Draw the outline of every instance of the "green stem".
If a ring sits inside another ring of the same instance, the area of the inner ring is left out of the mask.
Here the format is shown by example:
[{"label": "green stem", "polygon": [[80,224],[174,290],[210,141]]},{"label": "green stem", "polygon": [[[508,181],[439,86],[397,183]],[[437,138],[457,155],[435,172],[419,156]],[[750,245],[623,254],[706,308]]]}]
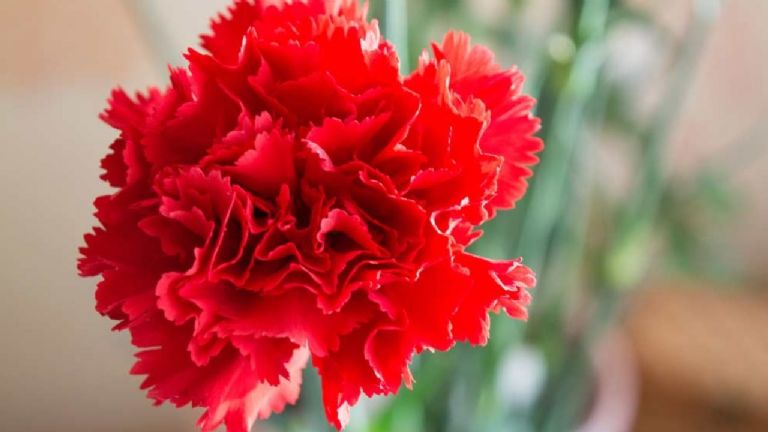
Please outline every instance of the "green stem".
[{"label": "green stem", "polygon": [[606,250],[605,265],[603,279],[607,288],[624,290],[631,288],[639,283],[650,263],[651,231],[656,222],[666,187],[664,148],[687,100],[687,96],[694,81],[693,76],[716,14],[714,5],[719,4],[719,0],[697,0],[695,6],[693,20],[682,43],[679,59],[674,67],[663,99],[647,133],[639,137],[641,148],[637,180],[629,202],[619,216],[613,241]]},{"label": "green stem", "polygon": [[[595,90],[600,69],[603,63],[602,39],[608,14],[609,4],[607,0],[586,0],[583,12],[587,10],[589,5],[596,3],[602,6],[602,10],[596,10],[594,6],[589,7],[590,13],[599,14],[598,18],[590,17],[590,26],[579,26],[589,28],[591,32],[578,47],[564,88],[556,104],[551,124],[547,126],[549,130],[545,140],[547,146],[541,165],[538,169],[535,187],[530,192],[529,207],[523,222],[518,250],[525,255],[528,263],[536,268],[543,267],[548,249],[547,244],[560,216],[561,202],[558,198],[563,196],[563,192],[568,187],[569,169],[579,136],[579,131],[583,129],[586,119],[586,108]],[[596,27],[595,22],[603,23]]]},{"label": "green stem", "polygon": [[408,17],[406,0],[385,0],[384,31],[386,37],[394,44],[397,49],[399,54],[401,74],[406,74],[410,72],[408,44]]},{"label": "green stem", "polygon": [[[626,211],[620,215],[614,242],[609,245],[605,259],[610,264],[614,257],[622,253],[621,248],[638,240],[632,235],[637,229],[648,230],[654,225],[665,188],[663,162],[663,146],[667,141],[682,108],[692,80],[692,76],[714,15],[706,13],[706,1],[698,1],[697,13],[683,44],[681,57],[668,84],[667,96],[656,116],[649,133],[645,135],[641,152],[639,178]],[[565,352],[562,364],[552,372],[551,377],[541,401],[542,405],[558,407],[554,410],[541,409],[537,413],[537,430],[548,431],[568,430],[573,428],[586,407],[590,363],[589,352],[602,335],[605,329],[613,325],[619,315],[625,284],[635,285],[639,279],[609,279],[603,281],[592,304],[591,313],[584,327],[571,342]],[[649,256],[648,248],[640,250],[640,256]]]}]

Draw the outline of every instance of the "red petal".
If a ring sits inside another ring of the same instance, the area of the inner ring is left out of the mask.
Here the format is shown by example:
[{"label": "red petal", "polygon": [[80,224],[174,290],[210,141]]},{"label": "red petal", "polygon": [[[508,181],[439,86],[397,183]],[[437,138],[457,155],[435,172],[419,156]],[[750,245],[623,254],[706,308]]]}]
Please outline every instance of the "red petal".
[{"label": "red petal", "polygon": [[224,171],[236,181],[244,185],[247,189],[264,197],[276,197],[283,184],[295,184],[295,175],[293,158],[295,153],[292,137],[283,135],[277,132],[259,134],[256,138],[253,149],[244,153],[233,168],[225,168]]},{"label": "red petal", "polygon": [[452,320],[453,333],[456,339],[467,341],[474,345],[486,345],[489,335],[490,320],[488,314],[489,310],[493,309],[498,305],[504,305],[513,317],[524,318],[524,309],[530,300],[530,295],[525,291],[535,285],[535,278],[532,271],[517,261],[492,261],[462,252],[457,258],[457,263],[467,268],[475,282],[473,287]]},{"label": "red petal", "polygon": [[325,412],[329,422],[339,430],[345,427],[349,419],[349,408],[356,404],[362,392],[369,396],[383,392],[379,380],[364,354],[366,341],[370,332],[369,328],[362,328],[342,338],[338,349],[323,356],[313,355],[312,362],[317,369],[321,379]]}]

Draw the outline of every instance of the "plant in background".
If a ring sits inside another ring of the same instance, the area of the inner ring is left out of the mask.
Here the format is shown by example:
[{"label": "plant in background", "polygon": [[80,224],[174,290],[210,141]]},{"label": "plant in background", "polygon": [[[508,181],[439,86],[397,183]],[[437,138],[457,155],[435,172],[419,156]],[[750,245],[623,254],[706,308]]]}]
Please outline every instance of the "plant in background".
[{"label": "plant in background", "polygon": [[488,342],[491,312],[505,311],[512,318],[525,319],[535,276],[520,260],[493,261],[466,251],[482,235],[477,227],[522,198],[542,144],[534,135],[540,123],[531,113],[533,99],[520,93],[524,78],[517,70],[502,70],[488,49],[471,45],[467,35],[453,32],[420,59],[416,72],[401,77],[396,52],[356,1],[240,1],[212,23],[212,33],[203,37],[204,53],[193,49],[187,53],[188,68],[171,69],[169,86],[132,96],[116,89],[102,119],[121,132],[102,164],[106,181],[118,190],[95,201],[100,226],[86,236],[79,267],[83,276],[103,276],[96,293],[97,311],[119,322],[116,329],[129,331],[139,352],[132,373],[146,376],[142,386],[155,401],[206,408],[198,424],[207,432],[225,423],[229,430],[241,432],[297,400],[303,371],[309,357],[319,374],[327,420],[338,429],[347,425],[350,408],[364,395],[392,394],[414,382],[408,367],[415,353],[450,350],[458,341],[481,346]]}]

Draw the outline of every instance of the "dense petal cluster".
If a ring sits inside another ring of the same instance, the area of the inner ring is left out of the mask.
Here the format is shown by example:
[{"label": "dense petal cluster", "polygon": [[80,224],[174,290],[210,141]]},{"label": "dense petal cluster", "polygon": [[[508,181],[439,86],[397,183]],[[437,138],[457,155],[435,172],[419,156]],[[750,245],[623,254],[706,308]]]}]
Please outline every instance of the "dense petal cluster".
[{"label": "dense petal cluster", "polygon": [[131,97],[116,89],[102,118],[121,133],[102,163],[105,179],[116,191],[95,201],[99,226],[86,236],[79,267],[82,276],[103,276],[96,291],[97,311],[118,322],[116,329],[129,331],[139,352],[132,373],[146,376],[142,386],[155,401],[206,408],[199,425],[206,432],[224,424],[233,432],[247,431],[254,421],[278,412],[298,398],[302,370],[310,359],[320,374],[327,418],[341,429],[361,395],[390,394],[413,381],[407,366],[415,352],[450,349],[458,340],[482,346],[488,339],[490,311],[505,311],[514,318],[524,318],[535,275],[519,261],[490,261],[465,251],[480,234],[476,227],[520,199],[542,143],[534,137],[539,121],[530,114],[534,100],[521,94],[522,74],[499,68],[488,49],[470,45],[467,35],[450,32],[410,77],[399,76],[397,54],[355,0],[258,1],[240,0],[212,23],[212,34],[203,37],[203,50],[187,52],[188,68],[170,70],[170,86]]}]

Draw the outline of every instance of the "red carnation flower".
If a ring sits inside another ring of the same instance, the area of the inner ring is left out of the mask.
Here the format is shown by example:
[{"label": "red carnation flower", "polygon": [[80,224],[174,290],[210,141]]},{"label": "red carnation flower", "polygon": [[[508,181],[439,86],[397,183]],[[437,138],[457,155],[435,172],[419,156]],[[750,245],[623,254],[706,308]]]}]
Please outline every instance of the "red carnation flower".
[{"label": "red carnation flower", "polygon": [[121,133],[102,162],[103,179],[118,190],[95,201],[100,226],[86,236],[79,267],[82,276],[103,276],[96,291],[97,311],[117,321],[116,329],[129,331],[139,352],[132,373],[146,376],[142,386],[155,401],[206,408],[198,425],[207,432],[225,423],[230,431],[247,431],[254,421],[278,412],[298,398],[302,370],[310,357],[320,375],[327,418],[340,429],[361,395],[389,394],[413,383],[407,366],[415,352],[450,349],[458,340],[481,346],[488,340],[489,312],[503,310],[516,319],[524,317],[535,275],[519,261],[491,261],[465,252],[468,245],[481,235],[476,227],[520,199],[542,143],[534,137],[539,121],[530,114],[534,100],[521,94],[522,75],[515,70],[501,70],[488,49],[470,46],[468,36],[450,32],[431,58],[425,53],[417,71],[405,79],[399,75],[397,54],[355,1],[240,1],[212,24],[212,34],[203,37],[204,52],[188,51],[189,68],[170,70],[170,86],[131,97],[116,89],[102,118]]}]

